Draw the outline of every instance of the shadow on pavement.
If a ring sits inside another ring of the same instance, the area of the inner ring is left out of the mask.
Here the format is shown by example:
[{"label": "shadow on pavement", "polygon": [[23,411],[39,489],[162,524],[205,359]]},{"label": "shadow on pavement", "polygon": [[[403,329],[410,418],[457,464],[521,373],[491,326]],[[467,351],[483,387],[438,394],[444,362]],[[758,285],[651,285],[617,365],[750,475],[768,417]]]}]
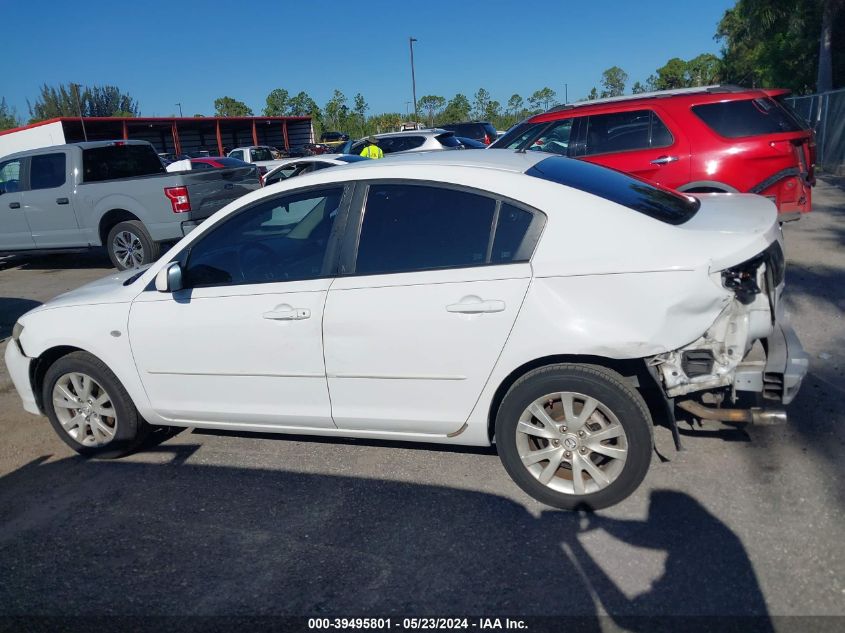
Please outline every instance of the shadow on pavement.
[{"label": "shadow on pavement", "polygon": [[[664,615],[758,616],[743,622],[742,631],[771,631],[766,605],[744,547],[735,534],[687,494],[655,490],[646,521],[628,521],[549,510],[537,518],[512,500],[485,493],[390,481],[191,464],[194,445],[157,448],[174,454],[170,464],[148,464],[126,461],[98,462],[73,458],[47,463],[43,457],[0,479],[0,615],[183,615],[434,616],[509,615],[582,616],[578,630],[600,630],[599,606],[611,613],[618,624],[635,630],[690,629]],[[666,552],[665,574],[635,598],[625,596],[603,569],[637,569],[635,547]],[[624,559],[593,560],[580,543],[584,531],[603,530],[632,547]]]},{"label": "shadow on pavement", "polygon": [[23,270],[41,270],[47,272],[56,272],[60,270],[79,269],[114,269],[104,249],[97,248],[78,251],[66,251],[58,253],[46,253],[42,252],[13,254],[0,257],[0,270],[15,268]]},{"label": "shadow on pavement", "polygon": [[41,305],[41,302],[22,298],[0,297],[0,340],[6,339],[11,335],[13,326],[19,317],[38,306]]}]

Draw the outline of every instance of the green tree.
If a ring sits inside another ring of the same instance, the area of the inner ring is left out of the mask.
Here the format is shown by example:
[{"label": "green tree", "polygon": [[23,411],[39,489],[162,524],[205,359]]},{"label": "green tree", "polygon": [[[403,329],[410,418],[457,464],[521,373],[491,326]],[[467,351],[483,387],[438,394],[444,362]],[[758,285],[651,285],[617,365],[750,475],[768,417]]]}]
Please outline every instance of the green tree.
[{"label": "green tree", "polygon": [[18,127],[20,122],[14,109],[9,107],[6,102],[5,97],[0,100],[0,130],[3,130]]},{"label": "green tree", "polygon": [[444,97],[435,95],[424,95],[418,101],[418,105],[419,109],[427,113],[428,122],[429,126],[433,126],[435,117],[446,105],[446,100]]},{"label": "green tree", "polygon": [[514,119],[518,119],[522,113],[524,109],[524,103],[523,99],[520,95],[515,93],[509,99],[507,105],[507,110],[512,113]]},{"label": "green tree", "polygon": [[[845,20],[840,18],[845,2],[840,0],[737,0],[735,6],[727,10],[718,25],[716,37],[722,44],[722,57],[721,80],[756,87],[784,87],[799,92],[809,92],[814,90],[819,79],[819,71],[826,75],[829,61],[831,87],[845,85]],[[825,77],[822,87],[827,86]]]},{"label": "green tree", "polygon": [[60,84],[54,87],[43,84],[33,105],[28,102],[31,123],[61,116],[97,116],[101,117],[112,116],[122,116],[133,117],[139,114],[138,102],[115,86],[99,86],[87,87],[74,84]]},{"label": "green tree", "polygon": [[601,83],[604,88],[601,93],[602,98],[619,96],[623,94],[628,77],[624,70],[617,66],[613,66],[603,71],[602,76]]},{"label": "green tree", "polygon": [[365,133],[366,121],[366,112],[369,108],[369,106],[361,93],[357,93],[353,99],[354,104],[353,109],[358,121],[357,121],[362,137]]},{"label": "green tree", "polygon": [[447,104],[440,118],[442,123],[449,123],[465,121],[470,118],[471,104],[465,95],[458,93]]},{"label": "green tree", "polygon": [[479,88],[473,98],[473,107],[472,114],[474,118],[479,119],[485,118],[491,99],[490,93],[485,88]]},{"label": "green tree", "polygon": [[586,100],[595,100],[599,98],[599,95],[597,90],[596,87],[593,87],[588,95],[587,94]]},{"label": "green tree", "polygon": [[481,119],[492,122],[500,117],[501,105],[499,101],[490,99],[487,103]]},{"label": "green tree", "polygon": [[641,82],[637,81],[633,84],[632,89],[632,93],[635,94],[641,94],[647,92],[646,88]]},{"label": "green tree", "polygon": [[681,88],[689,86],[687,70],[687,62],[679,58],[675,57],[670,59],[665,65],[657,69],[657,75],[656,86],[658,90],[664,90]]},{"label": "green tree", "polygon": [[704,53],[690,60],[686,63],[687,67],[687,85],[694,87],[712,85],[719,82],[719,75],[721,63],[718,57],[709,53]]},{"label": "green tree", "polygon": [[540,109],[543,110],[547,110],[554,104],[556,96],[556,92],[547,86],[534,92],[528,99],[529,104],[536,110]]},{"label": "green tree", "polygon": [[348,113],[347,98],[340,90],[335,89],[332,96],[326,104],[324,108],[324,121],[327,129],[345,131]]},{"label": "green tree", "polygon": [[319,121],[322,117],[322,113],[316,102],[306,92],[302,91],[289,100],[288,107],[288,114],[291,116],[310,116]]},{"label": "green tree", "polygon": [[226,96],[214,100],[215,115],[221,117],[232,117],[253,116],[253,112],[245,103],[230,97]]},{"label": "green tree", "polygon": [[288,91],[284,89],[278,88],[271,91],[266,98],[266,104],[263,110],[264,116],[283,116],[287,113],[290,97]]}]

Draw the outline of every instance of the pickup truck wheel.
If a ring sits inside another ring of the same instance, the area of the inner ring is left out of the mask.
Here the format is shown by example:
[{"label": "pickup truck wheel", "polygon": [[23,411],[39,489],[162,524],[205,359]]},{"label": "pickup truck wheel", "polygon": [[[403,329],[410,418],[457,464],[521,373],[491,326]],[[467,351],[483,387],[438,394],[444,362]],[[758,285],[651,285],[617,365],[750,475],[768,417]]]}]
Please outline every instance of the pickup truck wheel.
[{"label": "pickup truck wheel", "polygon": [[110,230],[107,239],[107,250],[111,261],[118,270],[124,270],[151,263],[157,259],[159,254],[159,245],[153,241],[143,224],[135,219],[118,223]]},{"label": "pickup truck wheel", "polygon": [[102,361],[87,352],[75,352],[58,359],[47,371],[44,379],[42,396],[48,418],[55,431],[64,442],[79,454],[92,457],[111,458],[122,456],[136,448],[147,437],[150,427],[140,416],[127,392],[118,379]]},{"label": "pickup truck wheel", "polygon": [[650,415],[641,395],[617,373],[599,365],[561,364],[540,368],[526,374],[508,390],[497,413],[495,435],[500,459],[513,480],[529,495],[550,506],[571,510],[595,510],[615,504],[629,496],[641,483],[650,465],[653,442]]}]

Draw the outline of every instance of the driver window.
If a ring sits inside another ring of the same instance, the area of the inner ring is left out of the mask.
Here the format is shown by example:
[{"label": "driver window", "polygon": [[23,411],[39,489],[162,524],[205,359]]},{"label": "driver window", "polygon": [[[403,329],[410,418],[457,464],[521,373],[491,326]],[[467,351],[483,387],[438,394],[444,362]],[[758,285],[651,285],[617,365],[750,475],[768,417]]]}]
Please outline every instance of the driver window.
[{"label": "driver window", "polygon": [[185,270],[186,287],[205,287],[280,282],[318,278],[326,275],[325,260],[332,228],[343,194],[343,186],[277,197],[245,210],[225,220],[199,239],[190,249]]},{"label": "driver window", "polygon": [[556,123],[544,131],[528,148],[530,150],[547,152],[566,156],[568,152],[570,137],[572,129],[573,119],[566,119]]}]

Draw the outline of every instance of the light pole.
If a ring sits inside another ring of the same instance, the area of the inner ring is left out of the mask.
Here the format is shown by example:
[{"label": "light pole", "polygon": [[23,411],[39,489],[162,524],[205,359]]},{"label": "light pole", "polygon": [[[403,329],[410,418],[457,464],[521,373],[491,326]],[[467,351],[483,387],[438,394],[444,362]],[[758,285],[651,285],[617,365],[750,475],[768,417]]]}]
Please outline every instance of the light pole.
[{"label": "light pole", "polygon": [[565,99],[564,103],[565,105],[568,104],[568,84],[566,83],[564,84],[565,90]]},{"label": "light pole", "polygon": [[415,121],[418,121],[419,117],[418,115],[416,95],[415,79],[414,62],[414,58],[413,43],[417,41],[417,39],[413,37],[409,37],[410,57],[411,65],[412,83],[412,87],[413,99],[415,111]]},{"label": "light pole", "polygon": [[184,117],[183,116],[182,111],[182,106],[180,102],[178,103],[174,104],[178,106],[180,114],[180,118]]},{"label": "light pole", "polygon": [[81,124],[83,133],[84,140],[87,142],[87,134],[85,126],[84,119],[82,115],[80,99],[79,95],[79,91],[80,85],[75,83],[70,84],[74,90],[77,109]]}]

